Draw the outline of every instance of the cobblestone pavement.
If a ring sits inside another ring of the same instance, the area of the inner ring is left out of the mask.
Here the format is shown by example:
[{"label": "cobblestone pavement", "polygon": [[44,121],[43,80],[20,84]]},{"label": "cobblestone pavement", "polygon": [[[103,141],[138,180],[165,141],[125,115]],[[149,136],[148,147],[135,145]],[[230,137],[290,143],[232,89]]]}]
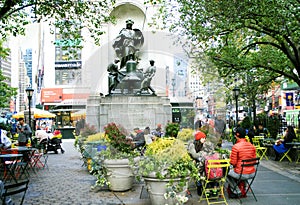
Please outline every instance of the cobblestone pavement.
[{"label": "cobblestone pavement", "polygon": [[[92,191],[91,188],[95,181],[94,176],[90,175],[80,159],[80,153],[74,148],[74,140],[68,139],[63,139],[63,148],[67,151],[63,154],[55,154],[51,151],[48,155],[48,168],[38,170],[37,174],[30,172],[31,175],[29,188],[25,198],[24,204],[41,205],[70,205],[68,204],[80,205],[151,205],[146,191],[141,192],[143,184],[139,183],[135,183],[133,189],[126,192],[112,192],[108,190]],[[300,198],[299,194],[300,184],[300,164],[284,162],[275,162],[271,160],[263,160],[259,169],[257,177],[253,185],[253,189],[259,201],[256,203],[251,193],[248,193],[248,197],[243,200],[243,204],[248,205],[257,204],[261,205],[278,204],[282,205],[285,204],[299,204]],[[199,203],[199,198],[192,186],[191,190],[192,196],[186,205],[202,204],[206,204],[206,201]],[[229,199],[227,204],[239,204],[239,200]],[[282,199],[285,200],[283,204]]]},{"label": "cobblestone pavement", "polygon": [[66,152],[63,154],[54,154],[54,152],[48,152],[48,168],[38,170],[37,174],[31,173],[29,188],[25,199],[24,204],[40,205],[70,205],[68,204],[77,205],[106,205],[129,204],[143,204],[143,200],[139,200],[136,195],[137,194],[136,189],[140,188],[140,184],[137,184],[131,191],[125,192],[114,193],[107,190],[104,190],[96,192],[91,190],[91,186],[95,184],[95,177],[89,174],[86,167],[82,166],[83,162],[80,158],[80,153],[74,148],[74,140],[64,139],[62,146]]}]

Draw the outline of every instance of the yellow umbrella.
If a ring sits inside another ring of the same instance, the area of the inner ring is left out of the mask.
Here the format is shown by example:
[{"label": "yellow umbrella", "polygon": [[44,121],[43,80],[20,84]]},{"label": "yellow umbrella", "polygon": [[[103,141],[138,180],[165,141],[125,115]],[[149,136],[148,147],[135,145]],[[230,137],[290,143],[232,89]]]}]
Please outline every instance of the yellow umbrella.
[{"label": "yellow umbrella", "polygon": [[[55,114],[51,113],[48,111],[35,108],[31,108],[31,110],[34,114],[33,113],[34,118],[38,119],[39,118],[55,118],[56,116]],[[12,116],[14,118],[24,118],[24,111],[22,111],[17,113]],[[30,110],[25,110],[28,111]]]},{"label": "yellow umbrella", "polygon": [[24,111],[22,111],[17,113],[13,115],[11,116],[16,119],[20,118],[24,118]]},{"label": "yellow umbrella", "polygon": [[78,120],[86,117],[86,110],[82,110],[72,113],[71,114],[71,119],[74,120]]}]

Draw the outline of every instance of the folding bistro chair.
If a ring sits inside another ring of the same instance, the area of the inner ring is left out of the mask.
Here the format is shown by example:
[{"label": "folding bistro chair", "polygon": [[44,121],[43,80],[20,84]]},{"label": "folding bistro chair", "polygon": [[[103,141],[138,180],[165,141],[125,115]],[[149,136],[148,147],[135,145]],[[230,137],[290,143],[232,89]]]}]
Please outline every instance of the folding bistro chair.
[{"label": "folding bistro chair", "polygon": [[[29,180],[25,180],[27,181],[24,181],[13,184],[4,185],[4,189],[1,196],[0,195],[2,203],[2,204],[6,204],[8,197],[19,194],[23,197],[20,198],[20,205],[22,205],[28,188]],[[14,204],[16,203],[11,203]]]},{"label": "folding bistro chair", "polygon": [[268,157],[266,156],[267,150],[269,148],[261,146],[260,139],[260,137],[259,139],[256,135],[252,140],[253,144],[254,145],[256,149],[256,153],[260,158],[261,161],[264,157],[265,158],[268,160]]},{"label": "folding bistro chair", "polygon": [[[224,204],[228,205],[226,198],[224,194],[224,186],[228,172],[230,164],[230,160],[228,159],[217,160],[211,159],[212,160],[208,160],[207,165],[206,164],[208,170],[206,175],[207,175],[205,180],[203,182],[202,180],[203,189],[202,193],[200,197],[200,203],[202,200],[206,200],[208,205],[211,204]],[[212,172],[213,173],[216,169],[220,168],[223,170],[222,175],[221,177],[214,178],[210,178]],[[216,194],[218,195],[212,196],[208,195],[208,193],[216,191],[219,192]],[[210,184],[214,183],[214,187],[209,187]]]},{"label": "folding bistro chair", "polygon": [[47,165],[48,167],[47,163],[48,155],[41,152],[35,152],[32,158],[31,163],[31,167],[34,168],[45,168]]},{"label": "folding bistro chair", "polygon": [[[233,187],[232,188],[234,192],[238,192],[239,186],[242,183],[244,183],[245,192],[244,195],[245,195],[248,193],[249,189],[257,202],[257,199],[255,195],[251,186],[255,178],[257,173],[257,169],[259,164],[260,158],[258,157],[256,158],[254,158],[242,160],[242,163],[241,167],[242,167],[241,173],[238,178],[233,178],[236,179],[235,186]],[[242,174],[245,167],[251,167],[253,166],[255,167],[255,171],[253,175],[248,177]],[[240,199],[244,196],[241,195],[237,195],[237,198]]]},{"label": "folding bistro chair", "polygon": [[284,158],[287,158],[291,163],[292,161],[292,160],[290,156],[289,155],[290,150],[291,152],[292,147],[290,148],[285,152],[283,154],[279,161],[281,162]]},{"label": "folding bistro chair", "polygon": [[17,172],[19,168],[19,162],[21,162],[23,158],[23,155],[21,154],[1,154],[0,157],[3,165],[4,171],[3,176],[3,180],[4,182],[8,180],[9,179],[13,179],[16,183],[18,180],[18,176]]}]

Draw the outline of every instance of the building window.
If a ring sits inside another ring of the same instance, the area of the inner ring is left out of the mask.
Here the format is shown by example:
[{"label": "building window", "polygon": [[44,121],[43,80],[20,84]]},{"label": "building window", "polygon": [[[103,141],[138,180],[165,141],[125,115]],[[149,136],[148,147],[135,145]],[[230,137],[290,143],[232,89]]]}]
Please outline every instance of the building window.
[{"label": "building window", "polygon": [[81,74],[82,70],[81,55],[81,47],[80,49],[81,40],[79,39],[73,40],[75,39],[63,39],[63,38],[58,29],[57,28],[55,35],[55,84],[58,85],[66,85],[81,84]]}]

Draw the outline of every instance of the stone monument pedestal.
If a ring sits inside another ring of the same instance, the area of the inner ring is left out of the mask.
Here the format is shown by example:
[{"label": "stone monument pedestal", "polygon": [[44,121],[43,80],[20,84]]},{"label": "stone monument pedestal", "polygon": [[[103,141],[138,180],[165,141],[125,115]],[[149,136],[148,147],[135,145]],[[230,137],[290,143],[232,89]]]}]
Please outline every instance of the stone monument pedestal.
[{"label": "stone monument pedestal", "polygon": [[88,98],[87,103],[86,122],[90,125],[94,125],[98,131],[102,132],[105,125],[112,122],[119,124],[129,131],[133,130],[136,127],[143,129],[148,126],[149,126],[151,130],[155,129],[158,124],[166,125],[167,123],[172,121],[172,110],[171,106],[170,101],[167,97],[157,96],[128,96],[124,95],[104,96],[106,97],[100,96],[92,95]]}]

